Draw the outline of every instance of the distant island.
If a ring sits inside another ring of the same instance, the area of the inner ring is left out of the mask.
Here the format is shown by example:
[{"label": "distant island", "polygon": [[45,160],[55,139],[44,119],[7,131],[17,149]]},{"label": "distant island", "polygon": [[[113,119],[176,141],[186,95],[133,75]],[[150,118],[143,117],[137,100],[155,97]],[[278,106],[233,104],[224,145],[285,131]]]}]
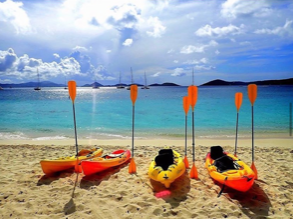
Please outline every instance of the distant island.
[{"label": "distant island", "polygon": [[[44,81],[39,83],[35,82],[31,82],[15,84],[14,83],[8,84],[1,84],[0,82],[0,86],[4,88],[13,88],[30,87],[34,87],[38,86],[43,87],[64,87],[68,86],[64,84],[59,84],[52,82],[48,81]],[[91,84],[86,84],[79,87],[116,87],[120,85],[125,86],[129,86],[132,84],[125,84],[107,85],[103,85],[97,82],[95,82]],[[173,83],[165,82],[167,83],[159,84],[152,84],[148,86],[180,86],[180,85]],[[140,86],[144,86],[141,84],[136,84],[136,85]]]},{"label": "distant island", "polygon": [[167,83],[160,84],[154,83],[156,84],[151,84],[148,86],[181,86],[179,85],[174,83],[166,82]]},{"label": "distant island", "polygon": [[290,79],[271,80],[255,81],[248,82],[234,81],[226,81],[218,79],[202,84],[201,86],[229,86],[242,85],[244,86],[249,84],[264,85],[293,85],[293,78],[288,78]]},{"label": "distant island", "polygon": [[[255,81],[248,82],[234,81],[227,81],[218,79],[205,83],[199,86],[245,86],[252,83],[254,84],[261,85],[293,85],[293,78],[288,78],[290,79],[271,80]],[[67,87],[67,85],[63,84],[58,84],[53,82],[47,81],[43,81],[39,84],[36,82],[31,82],[15,84],[14,83],[6,84],[1,84],[0,82],[0,87],[5,88],[11,88],[30,87],[34,87],[38,86],[43,87]],[[112,85],[103,85],[97,82],[95,82],[91,84],[86,84],[82,86],[78,86],[81,87],[116,87],[120,85],[120,84]],[[152,87],[161,86],[181,86],[177,84],[169,82],[167,82],[160,84],[156,83],[148,85],[148,86]],[[131,85],[132,84],[121,84],[123,86],[127,87]],[[140,86],[144,85],[138,84],[136,85]]]}]

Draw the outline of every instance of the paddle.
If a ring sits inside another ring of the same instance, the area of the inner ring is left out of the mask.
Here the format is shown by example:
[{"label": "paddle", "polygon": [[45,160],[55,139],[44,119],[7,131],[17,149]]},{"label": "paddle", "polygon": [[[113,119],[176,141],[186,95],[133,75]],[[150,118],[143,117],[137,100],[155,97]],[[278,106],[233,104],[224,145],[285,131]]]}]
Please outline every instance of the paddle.
[{"label": "paddle", "polygon": [[255,174],[255,179],[257,179],[258,178],[257,174],[257,170],[254,163],[254,115],[253,106],[255,101],[257,97],[257,85],[255,84],[249,84],[248,87],[248,95],[251,103],[252,109],[252,163],[251,168],[254,172]]},{"label": "paddle", "polygon": [[235,94],[235,103],[237,111],[236,127],[236,131],[235,146],[234,156],[238,157],[237,156],[237,144],[238,132],[238,128],[239,112],[242,102],[243,96],[244,95],[240,92],[239,92]]},{"label": "paddle", "polygon": [[79,164],[78,155],[78,151],[77,134],[76,124],[75,109],[75,105],[74,103],[76,95],[76,82],[74,81],[68,81],[68,89],[70,97],[72,101],[73,109],[74,126],[75,134],[75,141],[76,151],[76,155],[77,161],[75,167],[75,172],[80,173],[82,172],[81,166],[77,165]]},{"label": "paddle", "polygon": [[190,106],[190,104],[188,96],[184,96],[186,97],[183,97],[183,106],[185,113],[185,155],[184,159],[185,167],[188,168],[189,168],[189,164],[187,156],[187,117]]},{"label": "paddle", "polygon": [[135,108],[135,104],[137,97],[138,88],[137,85],[131,85],[130,88],[130,96],[132,103],[133,108],[132,109],[132,156],[130,162],[129,169],[129,173],[131,174],[136,173],[136,165],[134,159],[134,130]]},{"label": "paddle", "polygon": [[193,160],[193,164],[191,169],[190,176],[193,179],[198,179],[198,174],[197,170],[195,166],[195,144],[194,127],[194,109],[197,99],[197,87],[194,85],[192,85],[188,87],[188,95],[189,99],[192,109],[192,142]]}]

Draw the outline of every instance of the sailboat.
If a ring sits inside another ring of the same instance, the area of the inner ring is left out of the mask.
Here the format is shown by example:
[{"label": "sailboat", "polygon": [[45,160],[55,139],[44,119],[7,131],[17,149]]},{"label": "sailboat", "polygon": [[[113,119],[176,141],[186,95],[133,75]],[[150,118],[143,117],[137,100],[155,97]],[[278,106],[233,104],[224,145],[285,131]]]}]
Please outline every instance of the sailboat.
[{"label": "sailboat", "polygon": [[121,83],[121,73],[120,71],[119,83],[117,87],[117,89],[124,89],[125,88]]},{"label": "sailboat", "polygon": [[[134,84],[133,80],[133,76],[132,67],[130,68],[131,74],[131,85]],[[130,86],[126,88],[128,89],[126,90],[130,90]]]},{"label": "sailboat", "polygon": [[144,73],[145,81],[145,85],[140,89],[150,89],[148,85],[147,87],[147,82],[146,73]]},{"label": "sailboat", "polygon": [[65,77],[65,85],[64,89],[68,89],[67,86],[67,81]]},{"label": "sailboat", "polygon": [[39,72],[37,68],[38,81],[38,86],[33,89],[38,91],[39,90],[41,90],[39,76]]}]

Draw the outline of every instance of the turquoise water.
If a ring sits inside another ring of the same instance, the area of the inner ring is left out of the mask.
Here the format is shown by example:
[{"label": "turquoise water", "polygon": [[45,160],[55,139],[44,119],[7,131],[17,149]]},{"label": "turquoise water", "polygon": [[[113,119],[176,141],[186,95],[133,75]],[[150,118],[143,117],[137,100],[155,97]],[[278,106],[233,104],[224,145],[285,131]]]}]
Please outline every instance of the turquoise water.
[{"label": "turquoise water", "polygon": [[[0,139],[59,139],[74,138],[74,132],[72,103],[69,98],[68,91],[62,88],[44,88],[40,91],[35,91],[31,88],[14,88],[0,91],[1,112],[0,117]],[[95,89],[89,88],[78,88],[75,104],[78,137],[86,139],[125,138],[131,137],[132,105],[129,90],[124,89],[108,88]],[[200,138],[219,137],[235,137],[236,112],[234,97],[236,92],[243,92],[243,101],[239,115],[239,137],[249,137],[251,133],[251,105],[248,98],[246,86],[225,86],[221,87],[198,87],[198,98],[195,108],[195,135]],[[138,89],[138,98],[135,105],[135,136],[144,138],[153,137],[184,137],[185,114],[183,110],[182,101],[183,96],[187,95],[187,87],[152,87],[148,90]],[[258,86],[258,95],[254,107],[255,136],[289,136],[289,103],[293,101],[293,86]],[[188,115],[188,134],[191,135],[191,109]]]}]

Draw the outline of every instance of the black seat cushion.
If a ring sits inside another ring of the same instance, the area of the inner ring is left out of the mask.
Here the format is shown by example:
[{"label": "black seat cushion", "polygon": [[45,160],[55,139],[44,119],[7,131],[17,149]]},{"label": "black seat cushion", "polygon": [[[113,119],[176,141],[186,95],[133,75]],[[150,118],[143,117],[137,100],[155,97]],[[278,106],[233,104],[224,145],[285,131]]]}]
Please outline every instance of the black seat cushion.
[{"label": "black seat cushion", "polygon": [[159,151],[159,155],[164,154],[169,154],[173,156],[173,152],[172,149],[162,149]]},{"label": "black seat cushion", "polygon": [[156,165],[157,166],[163,167],[162,168],[163,170],[167,170],[170,165],[174,164],[174,158],[172,150],[170,149],[172,153],[171,155],[169,152],[165,153],[161,153],[161,155],[159,151],[159,155],[157,155],[155,159]]},{"label": "black seat cushion", "polygon": [[223,148],[220,146],[212,146],[210,149],[210,157],[214,160],[218,159],[219,158],[224,156],[225,154],[223,152]]},{"label": "black seat cushion", "polygon": [[233,170],[238,169],[235,166],[234,162],[232,158],[226,155],[222,157],[217,159],[216,161],[215,159],[213,166],[214,164],[217,168],[218,173],[219,172],[223,172],[229,170]]}]

